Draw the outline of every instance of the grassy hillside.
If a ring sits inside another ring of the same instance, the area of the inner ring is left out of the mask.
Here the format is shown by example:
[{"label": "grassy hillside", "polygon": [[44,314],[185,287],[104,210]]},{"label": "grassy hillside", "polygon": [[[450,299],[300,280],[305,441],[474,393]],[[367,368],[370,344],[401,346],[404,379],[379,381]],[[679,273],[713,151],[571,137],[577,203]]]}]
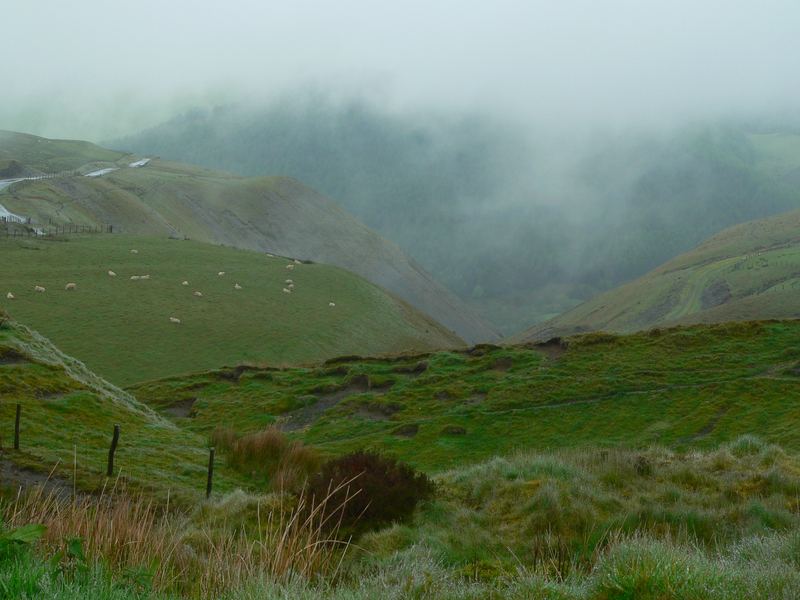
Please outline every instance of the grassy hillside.
[{"label": "grassy hillside", "polygon": [[595,330],[623,332],[680,324],[703,323],[770,318],[800,318],[800,257],[800,210],[732,227],[714,236],[692,251],[674,259],[637,280],[601,295],[547,322],[540,324],[517,336],[516,340],[547,339],[551,337]]},{"label": "grassy hillside", "polygon": [[[95,372],[120,385],[181,373],[243,362],[279,365],[315,361],[343,354],[361,353],[370,354],[458,346],[461,341],[421,313],[353,274],[335,267],[313,264],[297,264],[287,259],[190,241],[114,235],[71,237],[61,241],[0,239],[0,287],[0,304],[15,318],[40,331],[69,354],[85,362]],[[291,294],[284,293],[285,279],[292,279],[295,287]],[[150,275],[151,279],[132,281],[130,276]],[[65,291],[66,283],[77,283],[76,291]],[[36,285],[46,287],[45,294],[34,291]],[[169,317],[179,318],[180,324],[170,322]],[[5,298],[10,291],[16,299]],[[111,269],[118,277],[108,276]]]},{"label": "grassy hillside", "polygon": [[[101,177],[70,176],[38,181],[21,181],[0,193],[0,204],[13,213],[31,218],[37,223],[113,224],[116,230],[135,235],[186,237],[199,241],[261,251],[334,265],[347,269],[390,291],[470,342],[497,338],[493,330],[398,248],[358,221],[331,201],[297,181],[282,177],[246,178],[192,166],[153,160],[144,168],[121,168]],[[95,159],[82,143],[68,142],[75,145],[64,148],[64,160],[79,162],[87,158]],[[5,151],[11,156],[29,157],[28,144],[5,143]],[[35,138],[37,145],[47,145],[47,139]]]},{"label": "grassy hillside", "polygon": [[437,470],[525,448],[571,447],[592,445],[706,447],[746,434],[756,434],[794,450],[800,450],[794,424],[800,416],[797,392],[800,351],[800,321],[703,326],[622,337],[592,335],[571,339],[567,346],[515,347],[479,347],[469,352],[446,352],[389,360],[347,360],[312,368],[243,372],[237,381],[214,372],[141,384],[133,390],[139,399],[160,410],[187,398],[194,403],[189,417],[178,419],[182,426],[199,433],[208,433],[221,424],[246,433],[276,422],[293,435],[335,454],[365,446],[387,450],[420,467]]},{"label": "grassy hillside", "polygon": [[[114,533],[119,544],[105,550],[95,539],[109,526],[105,511],[94,513],[85,543],[91,570],[63,561],[57,571],[46,562],[64,543],[56,537],[30,550],[16,546],[0,555],[0,588],[15,596],[75,598],[323,598],[350,599],[415,597],[622,600],[792,598],[800,591],[796,560],[800,461],[796,458],[800,322],[759,322],[694,327],[620,337],[596,334],[570,339],[566,346],[494,347],[385,359],[344,359],[311,368],[228,370],[152,382],[133,391],[160,411],[191,399],[189,417],[157,417],[127,394],[104,383],[35,334],[14,323],[0,329],[0,394],[0,424],[10,422],[12,403],[24,402],[24,452],[0,454],[0,459],[41,467],[62,459],[59,484],[68,485],[72,443],[77,443],[79,485],[100,485],[107,437],[98,433],[121,421],[124,434],[118,457],[132,484],[161,494],[167,487],[187,501],[197,499],[206,433],[221,424],[252,432],[277,419],[292,434],[331,454],[365,446],[386,449],[433,474],[436,496],[420,505],[412,520],[365,534],[343,555],[328,544],[336,569],[322,577],[286,577],[242,552],[245,543],[266,544],[268,554],[282,553],[270,512],[288,500],[280,494],[230,492],[204,504],[184,502],[187,512],[166,517],[150,532],[120,526]],[[218,461],[218,491],[254,484],[229,468],[224,450]],[[141,544],[164,544],[174,552],[155,563]],[[26,513],[12,518],[12,526],[28,524]],[[748,435],[785,443],[785,449]],[[188,563],[190,571],[169,570]]]},{"label": "grassy hillside", "polygon": [[29,174],[46,174],[77,169],[87,164],[102,162],[118,162],[129,154],[106,149],[85,141],[48,139],[27,134],[0,130],[0,179],[4,175],[3,170],[9,167],[12,161],[24,170],[18,173],[12,172],[6,174],[10,177]]},{"label": "grassy hillside", "polygon": [[[208,442],[203,437],[176,427],[141,404],[128,394],[99,378],[79,362],[58,350],[45,338],[24,326],[0,318],[4,323],[0,328],[0,445],[6,452],[0,451],[0,486],[43,481],[52,469],[54,473],[53,483],[70,489],[76,473],[78,487],[95,489],[103,485],[108,449],[114,424],[121,424],[121,440],[115,461],[122,478],[132,486],[164,495],[169,487],[180,497],[198,497],[204,492]],[[13,438],[15,406],[18,402],[22,405],[20,452],[9,451]],[[220,491],[246,485],[243,480],[222,468],[218,480]],[[13,462],[17,470],[8,470]]]},{"label": "grassy hillside", "polygon": [[732,225],[800,208],[800,186],[796,178],[800,163],[800,135],[793,119],[748,123],[730,119],[656,131],[599,132],[527,139],[525,128],[480,114],[460,115],[402,114],[362,101],[335,101],[313,94],[297,93],[260,107],[227,106],[205,111],[194,109],[112,146],[253,176],[279,173],[294,176],[341,202],[346,209],[408,252],[439,280],[508,336],[566,311],[595,296],[642,275]]}]

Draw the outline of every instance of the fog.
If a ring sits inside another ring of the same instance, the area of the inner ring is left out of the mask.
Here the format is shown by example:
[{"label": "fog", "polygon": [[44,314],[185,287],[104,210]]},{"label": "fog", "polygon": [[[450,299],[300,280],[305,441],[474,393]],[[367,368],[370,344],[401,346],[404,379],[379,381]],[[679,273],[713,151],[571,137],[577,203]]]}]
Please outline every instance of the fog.
[{"label": "fog", "polygon": [[800,117],[800,4],[796,0],[722,1],[567,0],[563,1],[296,1],[233,0],[224,3],[144,0],[126,3],[7,0],[3,5],[3,86],[0,98],[0,128],[80,139],[250,175],[290,174],[324,192],[405,250],[508,334],[641,274],[731,224],[800,207],[800,192],[784,181],[765,179],[757,160],[753,132],[799,131]]},{"label": "fog", "polygon": [[361,0],[275,2],[260,0],[235,0],[224,2],[139,0],[125,3],[6,0],[3,4],[3,92],[0,101],[0,127],[48,135],[100,140],[136,131],[190,107],[243,102],[262,103],[298,87],[321,89],[333,95],[366,97],[388,110],[490,111],[535,126],[624,128],[639,123],[655,127],[694,117],[790,109],[800,90],[800,4],[793,0],[723,1],[568,0],[561,2],[521,0],[380,2]]}]

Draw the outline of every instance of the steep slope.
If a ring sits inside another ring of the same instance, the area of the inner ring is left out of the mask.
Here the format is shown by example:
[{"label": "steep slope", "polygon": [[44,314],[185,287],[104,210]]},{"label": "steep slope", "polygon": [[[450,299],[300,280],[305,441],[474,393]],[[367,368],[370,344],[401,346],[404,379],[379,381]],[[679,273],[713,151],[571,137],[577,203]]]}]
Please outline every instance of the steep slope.
[{"label": "steep slope", "polygon": [[73,140],[54,140],[27,134],[0,130],[0,178],[55,173],[77,169],[85,165],[100,162],[115,162],[124,158],[128,154],[105,149],[88,142]]},{"label": "steep slope", "polygon": [[[14,317],[42,332],[68,353],[85,362],[94,371],[119,385],[205,368],[218,367],[244,361],[277,364],[296,364],[344,354],[373,354],[460,346],[461,340],[424,315],[374,285],[343,269],[319,264],[298,264],[283,258],[191,241],[113,235],[67,237],[66,241],[0,239],[0,304]],[[67,283],[78,284],[75,291],[64,291]],[[34,291],[35,286],[45,287],[45,293]],[[146,274],[149,279],[130,280]],[[170,323],[170,316],[182,322]]]},{"label": "steep slope", "polygon": [[[0,486],[46,481],[50,472],[49,485],[71,490],[75,476],[78,488],[99,489],[103,481],[110,437],[114,424],[120,424],[122,433],[115,461],[117,475],[130,485],[166,494],[168,488],[181,488],[181,496],[203,494],[207,456],[206,442],[203,437],[178,428],[137,401],[127,393],[98,377],[78,361],[64,354],[38,333],[18,323],[6,319],[0,310],[0,440]],[[243,485],[241,478],[221,466],[217,480],[220,490]],[[20,451],[10,451],[17,403],[21,405]]]},{"label": "steep slope", "polygon": [[568,136],[529,135],[526,128],[479,114],[439,116],[388,111],[367,102],[335,102],[320,96],[296,92],[280,101],[258,106],[232,106],[192,111],[111,145],[251,176],[278,173],[293,176],[341,202],[344,208],[405,250],[436,278],[508,336],[562,313],[595,296],[641,276],[729,226],[800,208],[800,188],[783,179],[787,171],[800,168],[800,135],[792,120],[703,122],[653,132],[635,128],[624,133],[597,130]]},{"label": "steep slope", "polygon": [[383,449],[422,468],[434,471],[528,448],[561,448],[594,445],[638,447],[656,444],[677,447],[706,447],[751,433],[793,449],[800,448],[795,431],[800,408],[797,391],[800,360],[800,321],[704,325],[626,336],[591,334],[544,346],[478,347],[462,352],[445,352],[391,359],[341,360],[312,369],[244,372],[238,380],[223,380],[214,372],[147,383],[132,389],[138,399],[160,410],[182,398],[197,398],[195,413],[176,422],[202,435],[222,424],[241,432],[255,431],[272,421],[302,440],[335,454],[369,446]]},{"label": "steep slope", "polygon": [[[13,213],[31,218],[37,223],[111,223],[120,231],[140,235],[167,235],[296,257],[301,259],[331,264],[350,270],[387,289],[444,325],[469,342],[497,339],[497,334],[457,298],[442,286],[398,248],[352,217],[330,200],[292,179],[280,177],[246,178],[175,163],[153,160],[143,168],[128,168],[133,155],[118,155],[113,163],[93,162],[94,167],[123,167],[99,177],[68,176],[36,181],[21,181],[8,188],[0,197],[0,204]],[[80,143],[76,151],[80,157],[93,157]],[[26,144],[20,151],[23,157],[32,155]],[[14,146],[5,149],[8,155],[15,155]],[[39,165],[43,159],[34,155]]]},{"label": "steep slope", "polygon": [[679,324],[704,323],[773,318],[800,318],[800,210],[789,213],[732,227],[714,236],[690,252],[676,258],[633,282],[601,295],[560,316],[538,325],[517,336],[517,340],[542,340],[551,337],[596,330],[623,332]]}]

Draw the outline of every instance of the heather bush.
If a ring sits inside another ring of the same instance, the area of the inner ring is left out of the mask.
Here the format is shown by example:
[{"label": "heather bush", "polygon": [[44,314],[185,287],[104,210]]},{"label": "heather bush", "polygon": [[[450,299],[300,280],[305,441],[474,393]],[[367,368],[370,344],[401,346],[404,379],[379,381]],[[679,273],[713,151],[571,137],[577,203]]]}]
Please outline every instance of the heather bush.
[{"label": "heather bush", "polygon": [[[418,503],[433,496],[433,482],[425,474],[417,472],[411,467],[392,458],[368,451],[358,451],[331,460],[325,463],[318,474],[311,478],[306,493],[314,497],[326,497],[336,486],[341,488],[328,502],[327,507],[333,507],[336,512],[329,515],[331,523],[341,524],[341,531],[349,533],[361,533],[395,522],[402,522],[410,517]],[[339,508],[349,493],[350,499]]]}]

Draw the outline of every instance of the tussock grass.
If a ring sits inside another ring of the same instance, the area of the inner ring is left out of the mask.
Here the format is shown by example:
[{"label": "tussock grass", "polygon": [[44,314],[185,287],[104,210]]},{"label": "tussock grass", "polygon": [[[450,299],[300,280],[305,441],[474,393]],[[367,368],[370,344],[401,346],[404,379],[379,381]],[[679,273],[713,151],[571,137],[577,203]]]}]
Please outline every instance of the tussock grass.
[{"label": "tussock grass", "polygon": [[[45,495],[20,497],[5,508],[7,525],[42,522],[50,526],[39,551],[51,556],[75,532],[84,537],[88,555],[97,562],[86,581],[47,579],[35,554],[6,565],[0,555],[0,589],[30,589],[29,597],[78,598],[80,590],[100,598],[159,598],[173,595],[240,600],[283,598],[327,598],[343,600],[424,598],[582,600],[743,600],[799,597],[800,586],[800,508],[797,503],[800,466],[797,458],[752,436],[705,452],[678,453],[661,447],[642,450],[587,449],[518,454],[448,471],[436,477],[437,497],[421,504],[412,521],[363,535],[344,557],[323,532],[322,506],[309,524],[302,504],[293,505],[284,494],[260,498],[238,491],[191,514],[180,515],[139,501],[56,500]],[[126,575],[131,567],[155,568],[153,580],[142,597]],[[104,596],[102,590],[114,588],[118,596]],[[159,563],[149,562],[157,551],[163,554]],[[650,469],[636,467],[646,461]]]},{"label": "tussock grass", "polygon": [[314,473],[321,464],[321,458],[315,450],[295,440],[291,440],[276,427],[270,426],[260,431],[240,437],[232,428],[217,427],[210,436],[211,445],[222,449],[229,465],[238,470],[249,473],[256,479],[266,478],[274,491],[298,491],[303,488],[310,475]]},{"label": "tussock grass", "polygon": [[592,574],[608,552],[626,540],[644,538],[695,549],[698,553],[711,556],[729,551],[747,537],[791,533],[800,530],[800,462],[777,447],[750,436],[710,451],[681,453],[662,448],[632,450],[595,448],[532,454],[523,452],[448,471],[436,477],[438,497],[423,506],[412,526],[397,526],[366,536],[359,543],[382,557],[419,545],[433,549],[436,559],[472,578],[492,580],[512,574],[521,566],[539,576],[559,582]]},{"label": "tussock grass", "polygon": [[[11,529],[29,524],[45,525],[46,530],[39,549],[46,556],[53,556],[65,549],[71,539],[80,538],[88,561],[100,564],[113,575],[123,578],[132,573],[144,573],[152,590],[201,598],[214,598],[254,581],[288,582],[297,577],[309,580],[321,576],[334,577],[347,547],[347,542],[337,541],[337,525],[329,516],[337,512],[326,505],[339,488],[332,489],[330,496],[314,500],[301,497],[295,504],[281,496],[267,508],[262,508],[262,499],[256,499],[256,520],[253,527],[214,527],[210,521],[173,512],[142,497],[115,493],[98,497],[83,496],[70,499],[38,488],[28,494],[21,494],[2,507],[3,521]],[[349,496],[336,499],[338,510],[349,500]]]}]

